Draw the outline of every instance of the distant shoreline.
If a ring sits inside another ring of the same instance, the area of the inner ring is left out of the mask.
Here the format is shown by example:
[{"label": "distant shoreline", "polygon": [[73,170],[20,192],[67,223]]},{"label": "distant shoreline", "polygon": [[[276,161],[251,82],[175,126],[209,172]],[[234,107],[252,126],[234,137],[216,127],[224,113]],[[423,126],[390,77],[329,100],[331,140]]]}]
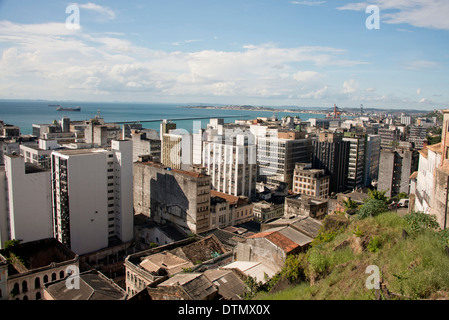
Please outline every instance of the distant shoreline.
[{"label": "distant shoreline", "polygon": [[301,110],[274,108],[261,107],[241,106],[223,106],[225,107],[217,106],[179,106],[180,108],[197,109],[204,109],[225,110],[229,110],[250,111],[273,112],[295,113],[308,114],[327,114],[330,113],[326,111],[312,110]]},{"label": "distant shoreline", "polygon": [[[333,113],[333,107],[325,110],[317,110],[303,109],[301,110],[295,109],[267,107],[258,107],[246,105],[240,106],[213,106],[209,105],[207,106],[178,106],[178,108],[197,109],[229,110],[250,111],[273,112],[280,113],[278,112],[289,113],[314,114],[326,115]],[[413,114],[419,114],[421,115],[427,113],[431,111],[419,110],[411,110],[399,109],[397,110],[385,109],[367,108],[363,111],[366,113],[381,113],[398,114],[402,113]],[[341,110],[340,108],[341,115],[351,116],[360,114],[360,109],[354,108],[348,108]]]}]

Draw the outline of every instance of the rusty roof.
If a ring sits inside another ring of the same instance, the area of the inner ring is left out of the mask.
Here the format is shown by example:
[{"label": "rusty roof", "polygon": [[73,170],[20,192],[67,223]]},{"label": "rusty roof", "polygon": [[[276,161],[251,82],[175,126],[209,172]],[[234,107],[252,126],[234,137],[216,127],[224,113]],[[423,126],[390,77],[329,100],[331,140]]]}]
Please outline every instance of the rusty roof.
[{"label": "rusty roof", "polygon": [[221,192],[215,191],[216,190],[211,190],[211,196],[220,197],[230,202],[230,204],[237,204],[239,198],[240,197],[229,194]]},{"label": "rusty roof", "polygon": [[287,253],[289,253],[294,250],[311,242],[313,239],[300,232],[290,227],[280,227],[278,228],[274,228],[267,231],[261,232],[248,237],[248,239],[264,238],[268,240],[280,248]]}]

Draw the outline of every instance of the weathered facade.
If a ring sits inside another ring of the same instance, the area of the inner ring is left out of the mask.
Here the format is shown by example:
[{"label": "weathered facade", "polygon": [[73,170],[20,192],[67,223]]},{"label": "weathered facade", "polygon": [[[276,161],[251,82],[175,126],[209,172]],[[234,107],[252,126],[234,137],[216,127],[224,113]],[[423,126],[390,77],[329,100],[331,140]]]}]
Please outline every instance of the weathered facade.
[{"label": "weathered facade", "polygon": [[142,214],[149,217],[154,221],[161,224],[167,221],[175,224],[188,234],[205,232],[210,229],[210,200],[211,180],[210,176],[200,173],[180,170],[168,168],[160,164],[152,162],[136,162],[133,169],[134,173],[133,191],[134,195],[134,208],[135,214]]}]

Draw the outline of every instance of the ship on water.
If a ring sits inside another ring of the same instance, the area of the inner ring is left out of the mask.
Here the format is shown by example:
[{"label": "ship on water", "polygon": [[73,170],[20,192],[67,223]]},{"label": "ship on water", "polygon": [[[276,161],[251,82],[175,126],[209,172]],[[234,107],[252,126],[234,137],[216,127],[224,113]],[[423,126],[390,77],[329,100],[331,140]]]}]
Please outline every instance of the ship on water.
[{"label": "ship on water", "polygon": [[59,106],[55,109],[58,111],[79,111],[77,112],[81,111],[81,107],[78,106],[74,107],[70,107],[68,108]]}]

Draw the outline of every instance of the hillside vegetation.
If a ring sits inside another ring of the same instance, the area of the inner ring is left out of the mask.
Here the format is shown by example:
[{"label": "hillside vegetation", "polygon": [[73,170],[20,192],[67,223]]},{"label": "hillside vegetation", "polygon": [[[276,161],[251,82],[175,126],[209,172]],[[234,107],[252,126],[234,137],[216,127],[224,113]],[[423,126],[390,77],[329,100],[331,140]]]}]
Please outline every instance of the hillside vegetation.
[{"label": "hillside vegetation", "polygon": [[[308,251],[288,258],[282,271],[264,285],[252,283],[250,298],[260,300],[290,300],[294,299],[305,300],[313,299],[320,300],[335,300],[348,299],[352,300],[381,299],[449,299],[449,263],[448,232],[439,230],[435,217],[420,213],[411,213],[401,217],[393,212],[376,212],[369,214],[364,210],[359,210],[359,214],[356,218],[349,220],[343,215],[328,216],[324,221],[322,229]],[[366,272],[368,266],[377,266],[380,273],[381,290],[371,289],[366,287],[367,279],[372,274]],[[284,288],[287,281],[290,285]]]}]

